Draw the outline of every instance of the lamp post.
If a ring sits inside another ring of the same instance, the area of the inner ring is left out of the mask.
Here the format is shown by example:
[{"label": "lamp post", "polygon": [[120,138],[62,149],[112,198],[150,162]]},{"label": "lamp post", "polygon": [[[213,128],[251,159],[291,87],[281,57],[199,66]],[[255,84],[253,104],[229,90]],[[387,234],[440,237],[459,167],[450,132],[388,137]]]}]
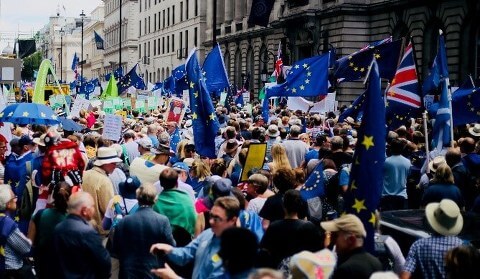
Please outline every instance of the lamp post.
[{"label": "lamp post", "polygon": [[59,32],[60,34],[60,40],[61,38],[60,47],[60,81],[62,84],[63,80],[63,36],[65,33],[65,32],[62,27]]},{"label": "lamp post", "polygon": [[86,15],[85,16],[84,11],[83,9],[80,15],[81,17],[82,22],[81,20],[81,24],[81,60],[80,62],[81,66],[81,71],[80,84],[80,88],[82,87],[83,83],[83,66],[84,62],[83,53],[83,49],[84,31],[84,18]]}]

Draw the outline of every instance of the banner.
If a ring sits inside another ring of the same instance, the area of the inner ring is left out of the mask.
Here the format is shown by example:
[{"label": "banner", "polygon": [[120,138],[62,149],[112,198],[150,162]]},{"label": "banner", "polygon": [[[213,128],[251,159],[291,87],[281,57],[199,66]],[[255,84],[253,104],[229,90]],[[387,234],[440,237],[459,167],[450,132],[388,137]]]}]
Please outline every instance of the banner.
[{"label": "banner", "polygon": [[243,167],[239,182],[247,181],[248,179],[248,173],[252,168],[262,169],[263,165],[264,165],[267,148],[267,144],[265,143],[251,143],[249,147],[245,163],[245,166]]},{"label": "banner", "polygon": [[180,125],[185,113],[186,106],[183,100],[176,98],[171,98],[166,114],[164,118],[167,122],[169,121],[173,121]]}]

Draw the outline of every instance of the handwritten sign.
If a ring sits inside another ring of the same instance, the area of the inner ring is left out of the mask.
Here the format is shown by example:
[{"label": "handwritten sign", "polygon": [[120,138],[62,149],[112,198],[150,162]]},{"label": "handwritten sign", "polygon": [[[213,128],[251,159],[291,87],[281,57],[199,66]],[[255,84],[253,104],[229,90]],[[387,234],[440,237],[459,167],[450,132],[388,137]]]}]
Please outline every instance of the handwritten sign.
[{"label": "handwritten sign", "polygon": [[119,140],[121,136],[122,126],[122,116],[115,115],[111,114],[106,114],[108,115],[105,115],[103,132],[102,137],[110,140],[117,141]]},{"label": "handwritten sign", "polygon": [[71,112],[71,116],[74,117],[79,117],[79,113],[82,109],[89,110],[90,105],[90,101],[83,98],[77,96],[77,97],[74,102],[73,105]]}]

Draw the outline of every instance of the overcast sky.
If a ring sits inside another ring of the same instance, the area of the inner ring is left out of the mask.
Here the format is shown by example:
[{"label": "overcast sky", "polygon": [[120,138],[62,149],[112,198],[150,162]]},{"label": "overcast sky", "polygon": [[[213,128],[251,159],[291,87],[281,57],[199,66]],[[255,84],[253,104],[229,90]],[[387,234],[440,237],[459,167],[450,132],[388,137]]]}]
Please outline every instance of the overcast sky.
[{"label": "overcast sky", "polygon": [[9,32],[34,33],[48,23],[49,17],[55,15],[59,11],[62,16],[72,17],[79,16],[83,8],[86,15],[88,16],[94,8],[103,3],[101,0],[0,0],[0,52],[7,44],[5,36],[12,33]]}]

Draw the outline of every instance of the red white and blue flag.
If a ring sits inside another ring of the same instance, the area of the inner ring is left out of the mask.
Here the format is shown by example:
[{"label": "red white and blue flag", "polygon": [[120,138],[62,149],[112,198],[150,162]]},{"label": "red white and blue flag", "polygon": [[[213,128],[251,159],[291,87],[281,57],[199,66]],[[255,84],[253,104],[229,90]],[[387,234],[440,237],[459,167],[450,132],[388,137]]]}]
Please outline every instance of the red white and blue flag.
[{"label": "red white and blue flag", "polygon": [[404,124],[405,120],[408,120],[409,117],[414,117],[422,105],[420,90],[414,58],[413,51],[413,46],[411,41],[406,48],[404,54],[390,86],[387,92],[387,123],[390,129],[395,129]]},{"label": "red white and blue flag", "polygon": [[274,71],[274,75],[276,79],[277,83],[283,83],[285,80],[284,81],[283,68],[282,52],[281,47],[281,43],[280,41],[279,46],[277,52],[277,57],[275,62]]}]

